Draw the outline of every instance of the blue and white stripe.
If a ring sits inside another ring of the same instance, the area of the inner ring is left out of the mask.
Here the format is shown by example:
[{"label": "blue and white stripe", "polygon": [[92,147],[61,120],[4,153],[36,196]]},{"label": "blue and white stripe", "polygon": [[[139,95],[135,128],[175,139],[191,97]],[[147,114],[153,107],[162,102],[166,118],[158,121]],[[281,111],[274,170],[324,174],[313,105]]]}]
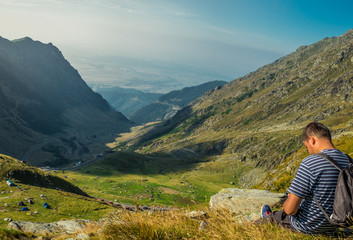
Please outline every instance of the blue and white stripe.
[{"label": "blue and white stripe", "polygon": [[[288,191],[303,199],[297,214],[291,217],[291,225],[297,230],[304,233],[321,233],[335,230],[335,227],[328,222],[324,215],[313,200],[314,195],[320,204],[329,216],[333,213],[333,204],[339,171],[331,163],[319,156],[315,155],[311,155],[303,160],[293,181]],[[332,157],[341,167],[346,167],[348,163],[348,160],[345,154],[336,149],[327,149],[322,151],[324,153]]]}]

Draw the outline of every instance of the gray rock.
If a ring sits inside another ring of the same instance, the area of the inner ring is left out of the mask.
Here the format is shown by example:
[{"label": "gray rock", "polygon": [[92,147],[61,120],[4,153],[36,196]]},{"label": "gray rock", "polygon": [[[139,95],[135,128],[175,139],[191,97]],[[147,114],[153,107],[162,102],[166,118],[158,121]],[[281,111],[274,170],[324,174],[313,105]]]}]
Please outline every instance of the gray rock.
[{"label": "gray rock", "polygon": [[61,228],[67,233],[75,233],[77,231],[82,229],[84,225],[84,223],[80,221],[81,222],[79,222],[75,220],[67,220],[63,221],[58,221],[56,224]]},{"label": "gray rock", "polygon": [[60,231],[55,223],[40,223],[34,222],[16,221],[17,225],[25,232],[40,233],[46,233],[55,232]]},{"label": "gray rock", "polygon": [[239,214],[245,214],[249,213],[258,212],[263,204],[273,205],[279,202],[285,197],[285,193],[273,193],[269,191],[265,190],[249,189],[244,189],[226,188],[228,189],[223,189],[218,193],[212,196],[210,200],[210,210],[229,209],[232,213]]},{"label": "gray rock", "polygon": [[82,229],[87,221],[83,220],[64,220],[66,221],[61,221],[49,223],[30,222],[24,221],[13,221],[8,224],[8,227],[12,229],[21,230],[19,231],[29,232],[37,234],[44,234],[54,232],[59,232],[72,234]]},{"label": "gray rock", "polygon": [[239,215],[234,218],[240,223],[246,223],[259,219],[261,217],[261,213],[259,212],[255,212],[248,215]]},{"label": "gray rock", "polygon": [[5,218],[4,221],[8,221],[9,222],[14,221],[10,218]]}]

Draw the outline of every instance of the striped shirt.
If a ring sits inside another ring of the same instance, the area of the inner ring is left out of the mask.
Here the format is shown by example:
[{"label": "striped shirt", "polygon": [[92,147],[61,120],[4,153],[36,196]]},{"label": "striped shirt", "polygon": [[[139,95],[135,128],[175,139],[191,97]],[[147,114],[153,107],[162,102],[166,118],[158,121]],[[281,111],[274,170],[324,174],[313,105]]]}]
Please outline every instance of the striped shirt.
[{"label": "striped shirt", "polygon": [[[303,199],[296,215],[290,217],[292,226],[297,230],[304,233],[316,233],[329,232],[335,230],[334,226],[330,224],[313,200],[314,195],[320,204],[329,216],[333,213],[333,204],[339,171],[331,163],[319,156],[315,155],[310,155],[302,161],[298,170],[297,174],[288,190],[291,193]],[[321,152],[330,156],[342,167],[346,167],[348,164],[348,160],[345,154],[336,149],[326,149]]]}]

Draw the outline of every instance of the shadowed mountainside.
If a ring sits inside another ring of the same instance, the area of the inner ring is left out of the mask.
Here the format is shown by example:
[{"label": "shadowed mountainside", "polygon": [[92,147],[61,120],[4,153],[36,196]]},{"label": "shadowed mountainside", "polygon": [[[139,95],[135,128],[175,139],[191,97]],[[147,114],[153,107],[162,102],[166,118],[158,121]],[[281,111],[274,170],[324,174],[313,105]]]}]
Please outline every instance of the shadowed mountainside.
[{"label": "shadowed mountainside", "polygon": [[112,87],[110,88],[98,88],[96,91],[104,97],[111,105],[115,110],[122,112],[125,116],[129,118],[133,113],[149,104],[153,102],[163,95],[158,93],[150,93],[144,92],[134,89],[128,89],[117,87]]},{"label": "shadowed mountainside", "polygon": [[[121,131],[127,129],[131,124],[121,113],[114,111],[104,99],[98,94],[93,92],[82,79],[77,71],[69,63],[52,43],[46,44],[27,38],[11,41],[0,37],[0,132],[2,137],[0,141],[0,152],[22,159],[23,158],[37,165],[48,164],[58,165],[66,163],[75,158],[80,158],[83,154],[88,152],[87,146],[99,142],[99,134],[103,131]],[[42,158],[46,158],[45,162],[38,160]]]}]

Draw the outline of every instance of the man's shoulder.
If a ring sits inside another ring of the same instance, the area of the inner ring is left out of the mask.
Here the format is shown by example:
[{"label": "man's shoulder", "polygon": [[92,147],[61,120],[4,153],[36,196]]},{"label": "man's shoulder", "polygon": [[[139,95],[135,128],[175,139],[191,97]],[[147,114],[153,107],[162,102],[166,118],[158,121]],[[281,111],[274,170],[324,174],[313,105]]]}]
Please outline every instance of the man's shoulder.
[{"label": "man's shoulder", "polygon": [[313,155],[310,155],[306,157],[303,159],[301,164],[311,165],[317,163],[315,162],[319,161],[323,160],[321,156],[320,158],[320,156],[316,154],[311,154]]},{"label": "man's shoulder", "polygon": [[[327,160],[320,156],[316,154],[312,154],[303,159],[302,163],[301,164],[308,166],[312,166],[324,163],[328,163],[329,164]],[[339,150],[337,149],[327,149],[320,152],[326,154],[333,158],[335,160],[341,162],[339,163],[345,162],[348,160],[345,154]]]}]

